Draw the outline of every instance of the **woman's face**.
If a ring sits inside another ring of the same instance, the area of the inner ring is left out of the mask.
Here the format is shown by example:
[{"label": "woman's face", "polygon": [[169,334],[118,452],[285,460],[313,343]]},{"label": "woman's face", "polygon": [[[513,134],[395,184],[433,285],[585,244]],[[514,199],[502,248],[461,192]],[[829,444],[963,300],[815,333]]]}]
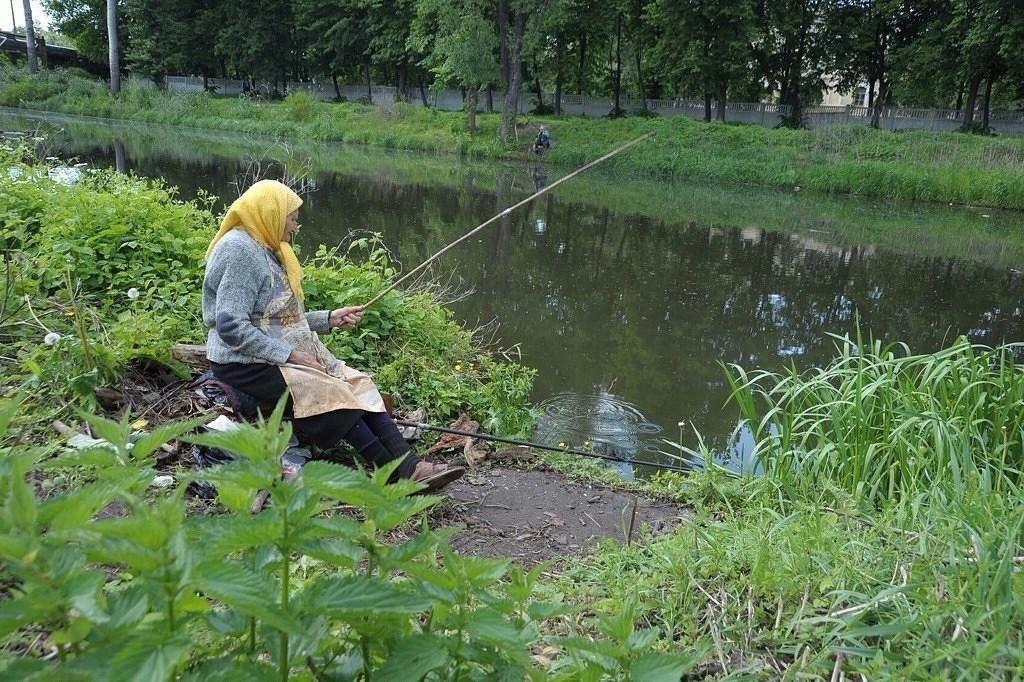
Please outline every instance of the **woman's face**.
[{"label": "woman's face", "polygon": [[283,237],[283,241],[291,243],[293,237],[298,231],[300,227],[297,220],[298,213],[297,211],[293,211],[286,216],[284,232]]}]

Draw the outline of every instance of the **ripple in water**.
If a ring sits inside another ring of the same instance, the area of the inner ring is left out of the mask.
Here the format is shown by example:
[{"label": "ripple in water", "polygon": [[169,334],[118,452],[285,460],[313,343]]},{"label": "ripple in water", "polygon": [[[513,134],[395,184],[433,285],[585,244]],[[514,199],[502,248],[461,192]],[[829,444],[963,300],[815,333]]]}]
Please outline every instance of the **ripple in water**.
[{"label": "ripple in water", "polygon": [[541,411],[533,438],[544,444],[594,450],[626,459],[634,459],[637,452],[657,452],[656,448],[648,442],[651,435],[661,433],[661,427],[647,420],[635,405],[608,393],[591,394],[561,393],[547,399],[539,405]]}]

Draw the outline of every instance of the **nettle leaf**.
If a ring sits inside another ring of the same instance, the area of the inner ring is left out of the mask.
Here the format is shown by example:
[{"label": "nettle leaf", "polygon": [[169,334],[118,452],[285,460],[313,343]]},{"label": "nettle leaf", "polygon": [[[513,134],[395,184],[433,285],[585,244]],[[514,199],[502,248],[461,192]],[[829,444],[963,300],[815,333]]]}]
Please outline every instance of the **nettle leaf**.
[{"label": "nettle leaf", "polygon": [[139,623],[148,612],[149,602],[148,597],[143,587],[138,584],[132,584],[124,589],[108,593],[108,604],[109,620],[106,624],[107,629],[116,629],[133,626]]},{"label": "nettle leaf", "polygon": [[429,633],[423,633],[401,639],[392,650],[382,667],[375,671],[372,678],[377,682],[405,682],[411,679],[421,679],[428,673],[445,665],[449,657],[445,639]]},{"label": "nettle leaf", "polygon": [[117,497],[120,491],[120,486],[110,481],[97,481],[83,486],[69,493],[44,501],[40,507],[40,521],[54,531],[69,530],[82,527],[102,509]]},{"label": "nettle leaf", "polygon": [[152,682],[173,678],[176,669],[192,648],[191,640],[184,634],[170,635],[161,629],[160,631],[144,631],[126,639],[123,647],[111,661],[110,678],[120,680],[128,680],[132,682]]},{"label": "nettle leaf", "polygon": [[6,599],[0,603],[0,637],[5,636],[18,629],[29,624],[44,621],[56,607],[56,596],[50,590],[40,590],[15,599]]},{"label": "nettle leaf", "polygon": [[271,509],[261,514],[253,516],[207,516],[196,520],[192,526],[192,535],[196,538],[197,546],[202,547],[204,552],[212,556],[223,556],[238,551],[272,543],[283,535],[283,524],[280,514]]},{"label": "nettle leaf", "polygon": [[632,662],[629,668],[630,678],[634,680],[642,680],[646,682],[679,682],[683,674],[692,667],[695,661],[693,657],[658,653],[649,653],[641,656]]},{"label": "nettle leaf", "polygon": [[410,540],[394,547],[386,546],[381,549],[381,567],[385,570],[392,568],[404,568],[404,565],[424,555],[434,555],[438,546],[459,529],[452,527],[436,530],[422,530]]},{"label": "nettle leaf", "polygon": [[558,643],[565,647],[570,655],[583,661],[598,666],[606,672],[617,672],[622,669],[618,658],[620,652],[616,646],[606,641],[585,639],[580,637],[561,638]]},{"label": "nettle leaf", "polygon": [[109,445],[99,445],[79,450],[73,449],[69,451],[48,459],[41,463],[40,470],[56,470],[74,467],[86,467],[103,468],[112,467],[118,464],[117,454]]},{"label": "nettle leaf", "polygon": [[275,582],[264,575],[257,573],[238,563],[222,560],[211,560],[200,565],[196,570],[196,582],[203,592],[251,616],[255,617],[280,630],[293,634],[301,634],[304,630],[302,624],[279,608],[274,600],[274,595],[279,594],[279,588]]},{"label": "nettle leaf", "polygon": [[216,609],[207,615],[207,621],[214,630],[222,634],[238,636],[243,634],[250,626],[251,617],[237,609],[232,608]]},{"label": "nettle leaf", "polygon": [[303,483],[308,487],[330,497],[340,498],[341,495],[353,490],[364,490],[368,495],[379,492],[363,472],[331,462],[318,460],[307,463],[302,470]]},{"label": "nettle leaf", "polygon": [[146,458],[162,445],[177,438],[200,425],[206,418],[177,421],[159,426],[150,433],[146,434],[134,442],[132,453],[136,459]]},{"label": "nettle leaf", "polygon": [[248,460],[239,460],[232,462],[192,472],[188,477],[209,482],[219,487],[223,485],[230,485],[240,489],[248,489],[254,492],[261,489],[269,489],[280,477],[280,465]]},{"label": "nettle leaf", "polygon": [[24,398],[23,396],[15,396],[13,399],[0,401],[0,439],[7,435],[7,430],[11,421],[17,413]]},{"label": "nettle leaf", "polygon": [[343,538],[307,538],[296,541],[292,545],[293,549],[312,558],[327,562],[336,566],[342,566],[348,568],[353,568],[365,557],[366,551],[363,547],[356,543]]},{"label": "nettle leaf", "polygon": [[656,641],[660,634],[660,630],[655,627],[638,630],[632,633],[629,638],[628,643],[629,648],[635,651],[646,649]]},{"label": "nettle leaf", "polygon": [[344,617],[350,614],[369,611],[376,613],[417,613],[425,610],[431,606],[432,601],[423,595],[404,588],[394,583],[363,576],[328,576],[319,578],[312,582],[301,592],[297,601],[307,612]]},{"label": "nettle leaf", "polygon": [[26,480],[26,475],[35,459],[33,455],[27,453],[7,454],[6,459],[10,465],[10,469],[6,476],[4,515],[9,526],[30,533],[34,532],[37,520],[38,503],[31,487]]},{"label": "nettle leaf", "polygon": [[110,537],[96,534],[92,542],[83,543],[83,551],[90,561],[128,567],[138,574],[156,571],[163,563],[160,554],[155,550],[143,546],[133,541],[117,537]]},{"label": "nettle leaf", "polygon": [[184,681],[207,682],[237,682],[241,680],[248,682],[272,682],[278,680],[280,674],[278,670],[266,663],[247,660],[233,657],[205,660],[180,678]]},{"label": "nettle leaf", "polygon": [[84,616],[94,623],[101,624],[109,621],[109,616],[106,611],[105,606],[106,599],[103,593],[103,587],[107,578],[105,573],[100,571],[83,571],[74,574],[66,581],[62,587],[70,603]]},{"label": "nettle leaf", "polygon": [[525,627],[522,631],[496,610],[483,608],[477,610],[471,614],[466,624],[465,630],[470,637],[501,648],[507,647],[511,649],[510,654],[517,651],[522,653],[524,648],[532,639],[532,632]]},{"label": "nettle leaf", "polygon": [[365,510],[368,517],[375,522],[378,528],[383,531],[388,531],[406,523],[416,515],[438,503],[442,498],[438,496],[427,496],[407,497],[395,500],[390,500],[378,506],[370,506]]}]

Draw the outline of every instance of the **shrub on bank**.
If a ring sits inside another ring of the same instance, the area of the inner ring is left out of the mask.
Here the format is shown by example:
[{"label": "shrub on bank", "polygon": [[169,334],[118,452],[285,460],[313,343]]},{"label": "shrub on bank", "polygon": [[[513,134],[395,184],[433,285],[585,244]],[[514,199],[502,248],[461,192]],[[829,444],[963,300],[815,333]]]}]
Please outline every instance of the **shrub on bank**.
[{"label": "shrub on bank", "polygon": [[[9,278],[0,284],[0,300],[5,300],[0,330],[6,348],[3,393],[33,385],[41,404],[52,406],[79,393],[89,399],[96,383],[116,382],[119,371],[130,359],[145,355],[169,362],[169,349],[175,342],[203,342],[206,332],[199,315],[205,250],[216,225],[211,196],[197,202],[182,202],[162,183],[114,173],[25,163],[26,147],[0,148],[0,215],[3,219],[3,244],[8,255]],[[501,383],[509,370],[487,359],[487,353],[428,295],[402,296],[395,292],[368,311],[364,323],[356,330],[330,334],[326,339],[342,359],[397,381],[381,387],[429,409],[431,418],[443,419],[469,409],[480,419],[510,433],[520,433],[530,425],[528,398],[533,374],[522,367],[512,371],[519,381]],[[306,268],[309,305],[327,307],[365,302],[384,287],[394,272],[382,250],[344,254],[321,252]],[[412,376],[390,369],[414,361],[430,371]],[[490,370],[473,373],[455,367],[471,361]],[[58,182],[55,177],[81,176],[74,185]],[[49,332],[60,338],[52,347],[43,342]]]}]

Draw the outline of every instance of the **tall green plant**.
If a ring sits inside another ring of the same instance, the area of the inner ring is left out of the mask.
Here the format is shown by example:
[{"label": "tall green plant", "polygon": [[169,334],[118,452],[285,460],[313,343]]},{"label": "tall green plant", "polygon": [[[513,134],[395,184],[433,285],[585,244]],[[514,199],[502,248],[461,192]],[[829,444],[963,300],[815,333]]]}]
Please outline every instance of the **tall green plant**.
[{"label": "tall green plant", "polygon": [[755,458],[763,465],[765,474],[807,492],[830,480],[865,504],[878,507],[890,500],[909,502],[937,488],[957,496],[971,490],[1003,492],[1019,489],[1024,458],[1024,369],[1014,361],[1022,346],[1015,344],[993,349],[971,344],[963,338],[938,353],[914,355],[903,345],[885,346],[879,342],[861,343],[837,336],[839,355],[829,366],[800,373],[794,368],[783,374],[764,371],[748,372],[735,364],[727,371],[735,402],[757,438]]}]

